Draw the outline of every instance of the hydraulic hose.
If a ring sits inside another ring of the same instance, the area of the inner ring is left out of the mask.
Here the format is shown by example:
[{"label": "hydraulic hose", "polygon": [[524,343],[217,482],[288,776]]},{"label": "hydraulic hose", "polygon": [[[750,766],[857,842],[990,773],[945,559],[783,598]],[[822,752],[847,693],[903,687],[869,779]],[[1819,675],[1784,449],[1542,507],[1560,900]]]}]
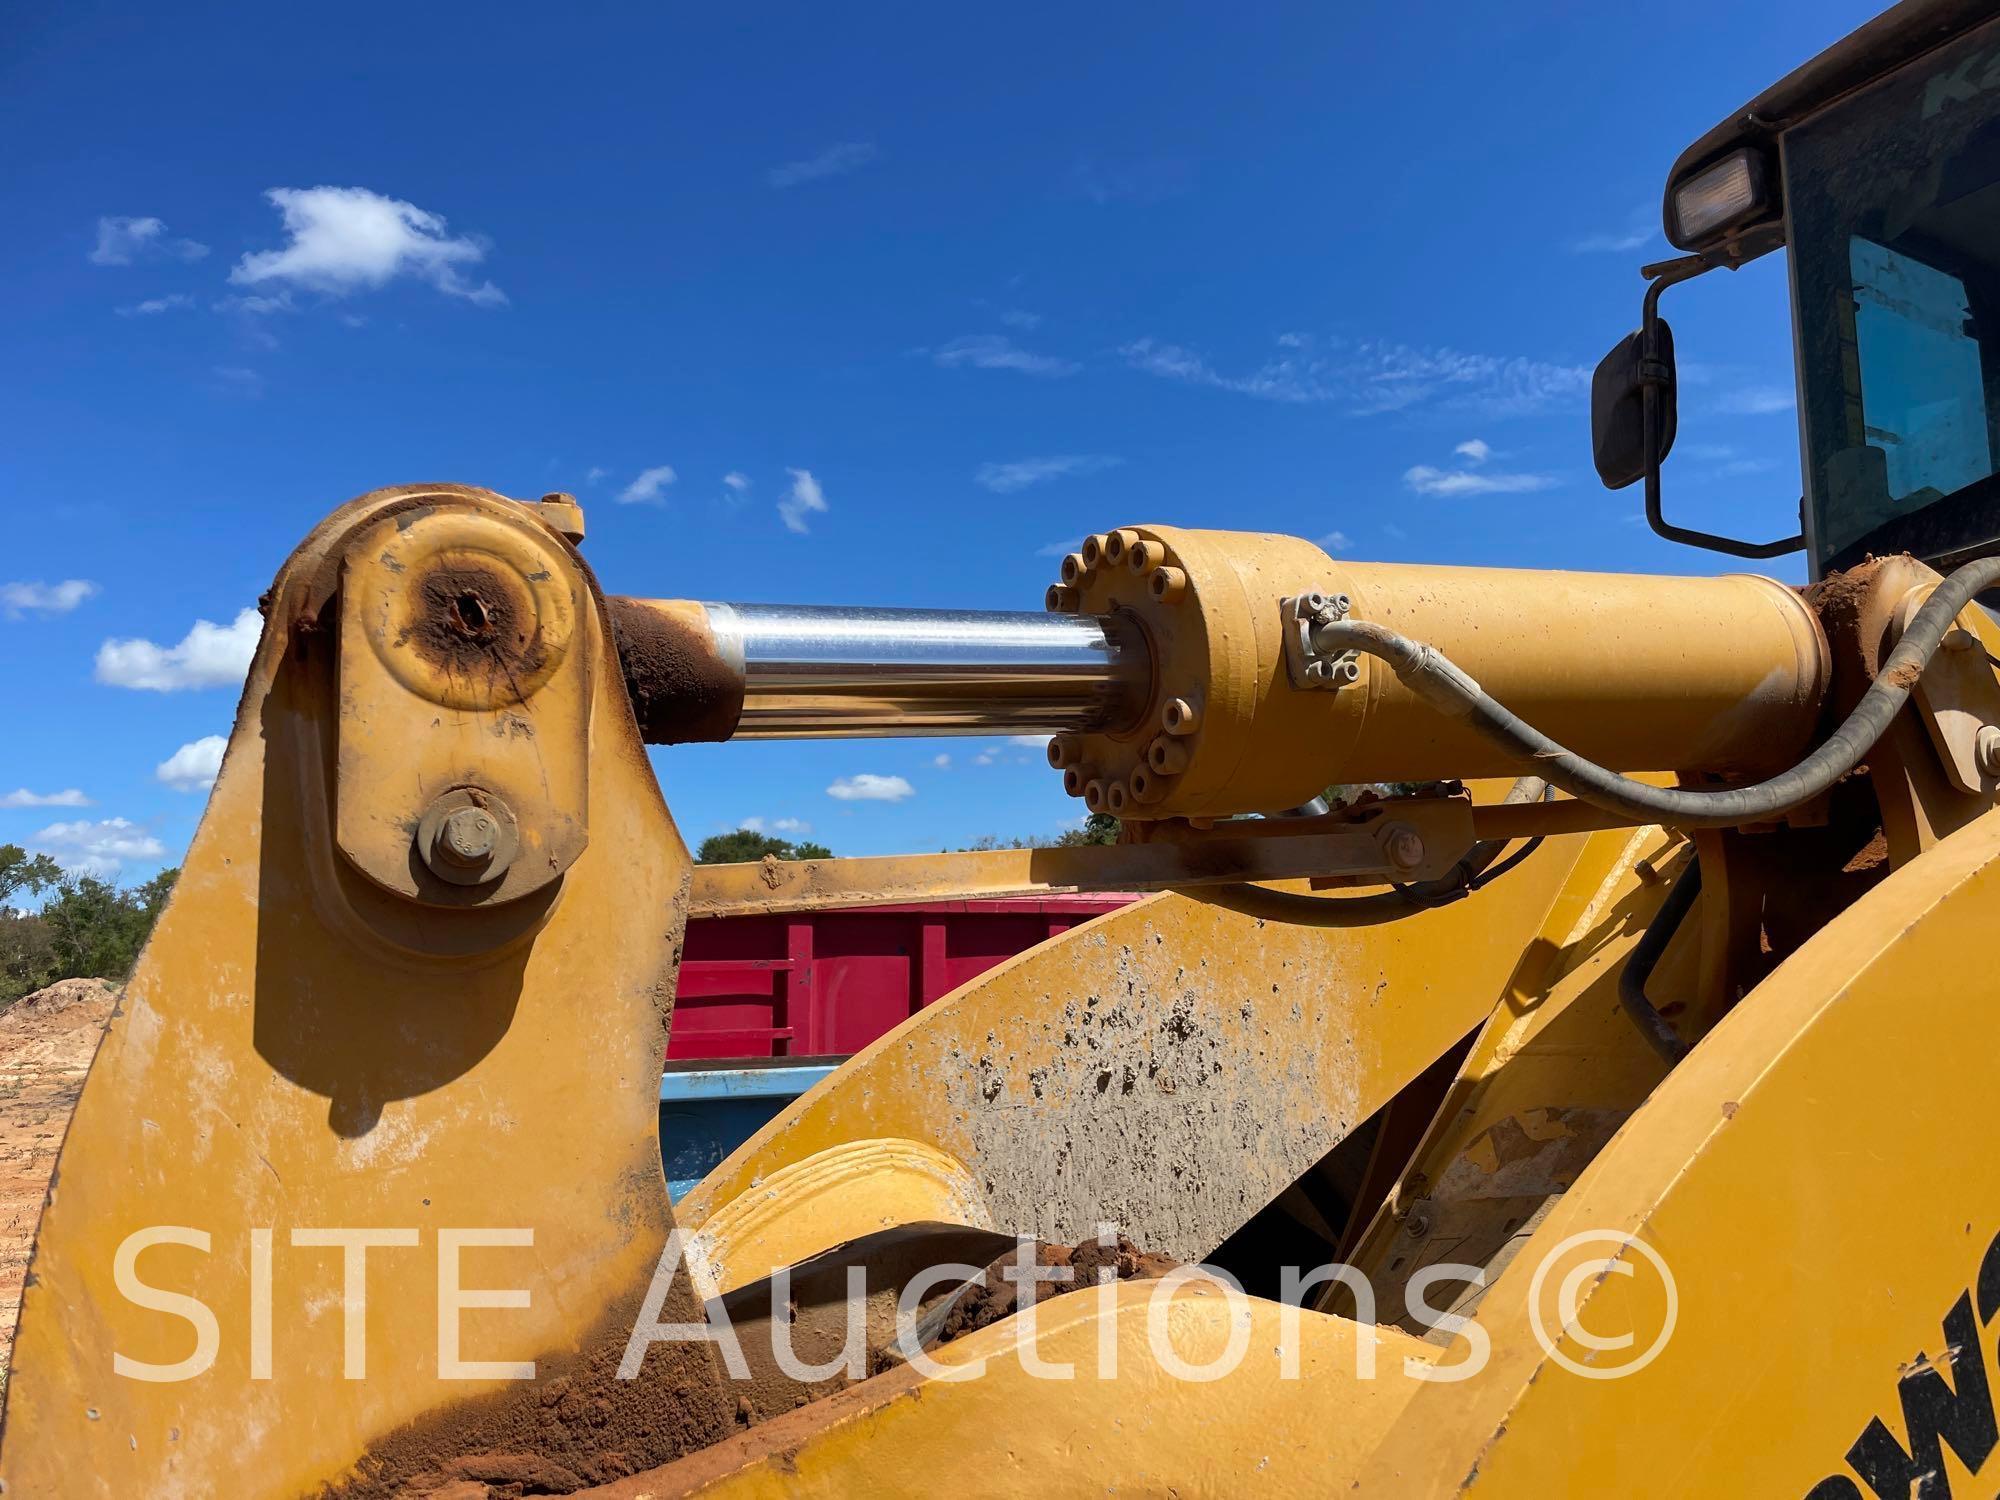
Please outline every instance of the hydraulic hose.
[{"label": "hydraulic hose", "polygon": [[1444,712],[1461,718],[1547,780],[1580,799],[1637,820],[1684,828],[1726,827],[1769,820],[1820,795],[1858,764],[1890,725],[1956,616],[1982,591],[2000,580],[2000,556],[1964,564],[1939,583],[1883,662],[1879,674],[1846,719],[1821,746],[1792,768],[1752,786],[1706,791],[1654,787],[1609,770],[1561,746],[1495,701],[1470,677],[1435,648],[1366,621],[1340,620],[1314,626],[1313,648],[1330,655],[1350,649],[1384,661],[1406,685]]}]

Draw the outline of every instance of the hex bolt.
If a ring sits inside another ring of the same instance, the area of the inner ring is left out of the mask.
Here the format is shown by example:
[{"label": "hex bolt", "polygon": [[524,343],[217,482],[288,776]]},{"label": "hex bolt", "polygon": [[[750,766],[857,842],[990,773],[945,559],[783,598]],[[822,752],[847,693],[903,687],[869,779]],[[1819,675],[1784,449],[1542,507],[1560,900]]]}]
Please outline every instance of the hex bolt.
[{"label": "hex bolt", "polygon": [[2000,777],[2000,726],[1984,725],[1978,730],[1975,740],[1975,757],[1980,774],[1989,777]]},{"label": "hex bolt", "polygon": [[1162,709],[1161,722],[1163,729],[1169,734],[1179,736],[1194,734],[1199,726],[1199,712],[1184,698],[1175,698],[1168,701]]},{"label": "hex bolt", "polygon": [[451,812],[442,822],[434,846],[439,857],[465,869],[479,868],[491,859],[499,834],[499,824],[486,811],[475,807],[464,807]]},{"label": "hex bolt", "polygon": [[1183,570],[1175,567],[1163,566],[1152,574],[1148,587],[1154,598],[1165,604],[1175,604],[1186,594],[1187,578]]},{"label": "hex bolt", "polygon": [[1422,837],[1407,825],[1395,824],[1384,831],[1384,849],[1391,862],[1400,869],[1409,870],[1420,866],[1425,856],[1425,846]]},{"label": "hex bolt", "polygon": [[1163,546],[1157,542],[1148,540],[1135,542],[1128,550],[1127,563],[1133,574],[1144,575],[1163,564],[1165,554]]},{"label": "hex bolt", "polygon": [[1137,543],[1139,539],[1136,532],[1128,528],[1120,528],[1105,534],[1103,546],[1103,560],[1108,565],[1116,565],[1124,559],[1128,549]]},{"label": "hex bolt", "polygon": [[1162,736],[1154,739],[1147,748],[1146,757],[1148,765],[1157,773],[1163,775],[1177,775],[1186,768],[1191,755],[1184,742],[1176,738]]}]

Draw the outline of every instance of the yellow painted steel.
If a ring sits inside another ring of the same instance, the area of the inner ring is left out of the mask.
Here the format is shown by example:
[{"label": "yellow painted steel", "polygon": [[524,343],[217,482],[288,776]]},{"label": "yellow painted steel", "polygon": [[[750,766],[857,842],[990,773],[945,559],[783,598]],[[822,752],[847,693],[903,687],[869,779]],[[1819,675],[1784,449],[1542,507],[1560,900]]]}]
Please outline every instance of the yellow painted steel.
[{"label": "yellow painted steel", "polygon": [[1341,919],[1342,896],[1321,898],[1328,926],[1298,925],[1261,916],[1255,897],[1166,893],[1103,916],[988,971],[890,1032],[787,1108],[707,1176],[678,1205],[683,1223],[697,1229],[775,1173],[845,1142],[886,1136],[922,1142],[973,1168],[994,1226],[1068,1242],[1093,1237],[1104,1220],[1151,1248],[1194,1259],[1205,1255],[1487,1016],[1505,993],[1538,998],[1576,906],[1602,886],[1607,859],[1630,835],[1605,833],[1553,839],[1525,866],[1471,900],[1386,918]]},{"label": "yellow painted steel", "polygon": [[[1347,1320],[1285,1311],[1270,1302],[1230,1297],[1212,1283],[1137,1282],[1075,1292],[1037,1307],[1029,1357],[1072,1371],[1068,1379],[1040,1376],[1023,1357],[1027,1320],[1015,1317],[938,1350],[939,1379],[906,1369],[876,1378],[668,1468],[591,1492],[596,1500],[676,1500],[680,1497],[895,1497],[1119,1494],[1226,1500],[1250,1492],[1282,1498],[1331,1494],[1335,1477],[1352,1472],[1422,1387],[1404,1371],[1404,1360],[1428,1367],[1441,1352],[1393,1330],[1378,1330],[1371,1351],[1379,1379],[1359,1380],[1361,1331]],[[1187,1379],[1186,1371],[1221,1370],[1235,1345],[1241,1360],[1226,1380]]]},{"label": "yellow painted steel", "polygon": [[[356,721],[337,712],[328,587],[354,534],[387,517],[453,516],[512,527],[519,508],[481,490],[378,491],[330,517],[281,573],[222,768],[178,885],[106,1035],[69,1130],[33,1257],[10,1374],[0,1472],[8,1496],[287,1496],[353,1487],[388,1493],[419,1465],[380,1450],[406,1423],[451,1423],[475,1445],[539,1403],[539,1387],[454,1368],[456,1362],[534,1362],[544,1382],[618,1353],[672,1227],[657,1143],[656,1085],[678,949],[667,918],[686,890],[689,858],[658,794],[587,590],[570,654],[588,667],[589,735],[569,737],[555,715],[535,724],[550,756],[588,743],[591,841],[549,900],[530,898],[492,910],[429,909],[387,894],[345,860],[335,838],[336,743],[412,755],[437,710]],[[719,1435],[725,1413],[707,1351],[679,1349],[655,1383],[611,1388],[611,1399],[652,1409],[658,1437],[635,1442],[664,1459],[675,1427]],[[395,1238],[366,1252],[365,1352],[346,1345],[342,1249],[296,1244],[295,1233],[359,1228]],[[595,1430],[564,1416],[538,1437],[553,1456],[591,1450]],[[199,1301],[206,1314],[141,1306],[145,1285]],[[530,1288],[528,1306],[480,1306],[483,1288]],[[386,781],[343,787],[397,816]],[[474,1296],[453,1316],[445,1273]],[[441,1317],[462,1329],[456,1352],[442,1342]],[[265,1265],[272,1295],[257,1314]]]},{"label": "yellow painted steel", "polygon": [[[1144,629],[1154,663],[1153,703],[1134,730],[1074,737],[1065,783],[1078,796],[1098,784],[1108,810],[1126,817],[1215,816],[1296,807],[1330,783],[1511,775],[1525,770],[1458,719],[1441,714],[1372,659],[1359,662],[1359,681],[1339,689],[1297,687],[1287,669],[1280,599],[1313,591],[1349,597],[1352,618],[1375,622],[1436,646],[1527,722],[1587,757],[1621,771],[1769,772],[1790,764],[1812,736],[1827,687],[1828,653],[1818,622],[1794,591],[1759,577],[1679,578],[1337,561],[1305,540],[1273,535],[1136,526],[1119,562],[1105,549],[1073,585],[1079,613],[1126,613]],[[1162,600],[1147,584],[1156,566],[1184,572],[1185,591]],[[1173,754],[1165,760],[1148,752],[1163,736]]]},{"label": "yellow painted steel", "polygon": [[[1479,1314],[1493,1341],[1493,1363],[1479,1381],[1424,1390],[1361,1473],[1359,1494],[1549,1496],[1588,1483],[1600,1493],[1851,1495],[1992,1494],[2000,1468],[1992,1437],[2000,1263],[2000,1154],[1991,1149],[1991,1091],[1973,1079],[2000,1048],[2000,977],[1985,959],[2000,912],[2000,814],[1988,813],[1843,912],[1741,1003],[1667,1079],[1544,1221],[1514,1264],[1533,1264],[1573,1234],[1605,1231],[1633,1235],[1659,1254],[1678,1284],[1672,1334],[1653,1363],[1617,1379],[1586,1379],[1553,1363],[1532,1333],[1524,1287],[1495,1286]],[[1667,1283],[1629,1251],[1633,1272],[1586,1278],[1574,1321],[1600,1342],[1629,1335],[1642,1353],[1665,1324]],[[1620,1359],[1567,1337],[1559,1347],[1575,1363],[1611,1369]],[[1929,1423],[1949,1418],[1951,1390],[1965,1397],[1953,1427],[1960,1444],[1939,1443]]]}]

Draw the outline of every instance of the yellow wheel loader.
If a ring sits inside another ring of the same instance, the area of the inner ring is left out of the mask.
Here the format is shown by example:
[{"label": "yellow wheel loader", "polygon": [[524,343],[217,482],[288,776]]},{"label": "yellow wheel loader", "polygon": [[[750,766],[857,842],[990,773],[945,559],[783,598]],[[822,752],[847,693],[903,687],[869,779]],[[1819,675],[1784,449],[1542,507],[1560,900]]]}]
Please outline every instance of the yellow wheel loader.
[{"label": "yellow wheel loader", "polygon": [[[39,1228],[7,1393],[0,1473],[7,1497],[1036,1495],[1967,1496],[2000,1491],[2000,970],[2000,632],[1979,602],[2000,580],[2000,31],[1992,4],[1908,0],[1767,91],[1681,157],[1664,195],[1674,259],[1650,267],[1640,326],[1597,370],[1591,436],[1605,483],[1641,486],[1656,531],[1745,559],[1804,551],[1812,583],[1353,563],[1294,538],[1128,524],[1089,537],[1033,613],[797,608],[606,597],[583,559],[577,506],[443,484],[377,490],[332,513],[279,570],[226,757],[182,876],[89,1073]],[[662,1177],[656,1086],[689,916],[1092,888],[1154,893],[1005,962],[913,1017],[803,1095],[671,1207]],[[644,747],[706,739],[1044,732],[1066,790],[1123,825],[1116,845],[693,868]],[[1752,543],[1673,525],[1661,498],[1677,394],[1663,289],[1787,249],[1805,475],[1798,536]],[[1325,788],[1378,781],[1418,790],[1328,805]]]}]

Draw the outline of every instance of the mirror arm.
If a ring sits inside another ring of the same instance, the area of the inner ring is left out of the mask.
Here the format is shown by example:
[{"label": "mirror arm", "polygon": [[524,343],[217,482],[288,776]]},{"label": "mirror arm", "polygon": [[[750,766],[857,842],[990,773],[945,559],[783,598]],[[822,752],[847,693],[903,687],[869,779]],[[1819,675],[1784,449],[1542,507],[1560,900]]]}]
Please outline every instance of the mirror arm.
[{"label": "mirror arm", "polygon": [[1753,543],[1675,525],[1665,520],[1662,508],[1661,461],[1658,451],[1659,393],[1672,377],[1659,353],[1657,304],[1664,289],[1722,265],[1735,266],[1734,258],[1712,252],[1649,265],[1641,270],[1650,280],[1643,303],[1641,361],[1645,512],[1651,531],[1665,539],[1747,559],[1766,559],[1805,549],[1804,533],[1773,542]]}]

